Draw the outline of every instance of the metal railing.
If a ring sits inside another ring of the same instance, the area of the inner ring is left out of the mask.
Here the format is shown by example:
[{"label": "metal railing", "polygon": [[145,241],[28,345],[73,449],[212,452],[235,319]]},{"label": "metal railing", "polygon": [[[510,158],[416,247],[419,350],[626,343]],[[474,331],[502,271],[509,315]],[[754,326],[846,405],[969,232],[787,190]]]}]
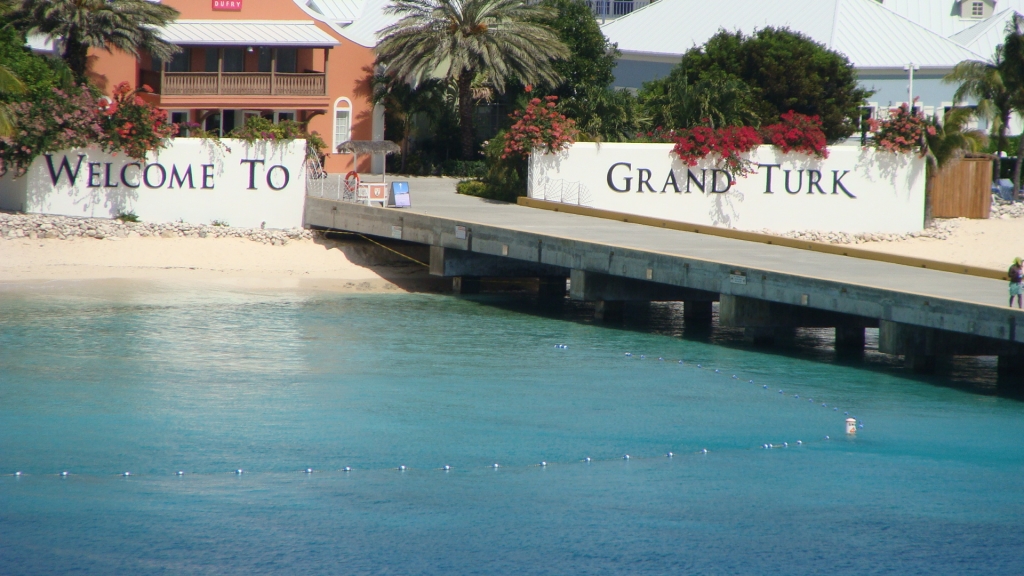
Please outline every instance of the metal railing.
[{"label": "metal railing", "polygon": [[652,0],[587,0],[586,3],[596,17],[605,19],[614,18],[628,14],[637,9],[641,8],[650,4]]},{"label": "metal railing", "polygon": [[211,72],[166,72],[161,75],[160,85],[152,87],[160,94],[171,96],[214,95],[254,95],[267,96],[271,95],[292,96],[327,96],[326,73],[289,73],[227,72],[223,73]]}]

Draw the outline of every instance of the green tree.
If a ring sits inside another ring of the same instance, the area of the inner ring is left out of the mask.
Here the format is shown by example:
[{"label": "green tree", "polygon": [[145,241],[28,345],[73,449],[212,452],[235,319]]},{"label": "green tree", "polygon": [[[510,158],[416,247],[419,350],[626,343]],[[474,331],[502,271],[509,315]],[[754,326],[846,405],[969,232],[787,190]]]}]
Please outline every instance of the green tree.
[{"label": "green tree", "polygon": [[34,54],[25,45],[25,36],[9,26],[0,27],[0,135],[13,135],[14,125],[10,107],[14,103],[51,94],[53,88],[71,89],[72,80],[70,72],[63,62]]},{"label": "green tree", "polygon": [[168,59],[180,49],[158,37],[158,30],[178,17],[178,11],[168,5],[142,0],[25,0],[6,17],[24,33],[37,33],[60,39],[63,45],[62,57],[80,83],[86,80],[88,48],[111,50],[115,48],[137,57],[144,51],[159,59]]},{"label": "green tree", "polygon": [[[544,0],[543,4],[556,11],[556,17],[549,23],[569,49],[570,55],[567,59],[557,61],[553,64],[563,81],[549,93],[559,97],[559,106],[565,115],[575,121],[584,139],[612,141],[628,139],[648,123],[646,116],[639,111],[636,99],[631,93],[612,89],[616,62],[620,54],[615,45],[609,42],[602,32],[589,7],[581,0]],[[520,108],[525,102],[518,102]]]},{"label": "green tree", "polygon": [[[685,53],[680,63],[667,77],[654,81],[648,92],[682,94],[690,87],[696,88],[702,80],[709,82],[708,87],[726,91],[740,102],[744,99],[741,88],[729,85],[728,79],[737,79],[748,86],[752,100],[754,116],[765,122],[773,121],[789,109],[802,114],[820,116],[827,140],[831,142],[839,141],[854,133],[860,107],[871,92],[859,88],[855,69],[846,57],[803,35],[784,28],[779,29],[768,27],[748,36],[738,32],[721,31],[709,39],[704,46],[694,48]],[[657,84],[669,84],[675,87],[660,89]],[[713,103],[715,97],[703,98]]]},{"label": "green tree", "polygon": [[560,77],[553,65],[554,60],[567,58],[570,52],[551,28],[537,22],[549,20],[554,14],[551,8],[518,0],[396,0],[385,12],[402,17],[399,21],[380,32],[381,39],[376,49],[378,62],[384,65],[388,73],[414,87],[431,78],[439,78],[453,82],[457,85],[459,119],[463,159],[469,160],[475,156],[473,116],[474,112],[473,86],[482,82],[502,93],[508,81],[517,80],[526,84],[558,85]]},{"label": "green tree", "polygon": [[754,125],[761,123],[757,113],[758,103],[750,87],[738,78],[716,70],[701,76],[692,83],[686,76],[679,76],[678,81],[645,83],[639,97],[653,124],[659,126],[674,128],[708,124],[712,127]]},{"label": "green tree", "polygon": [[400,170],[404,172],[409,155],[410,137],[415,116],[422,113],[433,116],[440,116],[446,106],[445,87],[443,83],[435,79],[427,80],[415,88],[405,81],[400,80],[389,74],[381,73],[374,76],[371,81],[373,90],[372,103],[384,105],[390,123],[398,124],[402,151]]},{"label": "green tree", "polygon": [[1012,87],[1007,85],[1008,74],[1012,74],[1010,63],[1006,60],[1004,45],[998,45],[992,61],[969,60],[958,63],[950,73],[944,77],[944,82],[959,84],[954,94],[954,100],[959,103],[971,99],[976,100],[975,115],[989,121],[993,135],[996,136],[996,153],[994,161],[994,173],[998,179],[1000,172],[1000,156],[1006,148],[1007,141],[1006,134],[1013,109],[1013,98]]},{"label": "green tree", "polygon": [[[1008,108],[1024,116],[1024,30],[1024,18],[1019,14],[1014,14],[1012,20],[1007,23],[1005,41],[1002,47],[1002,54],[1000,75],[1009,97]],[[1024,155],[1024,134],[1018,140],[1017,152],[1013,175],[1014,195],[1019,195],[1021,184],[1021,171]],[[1001,119],[1002,125],[1002,132],[1004,139],[1009,117],[1008,112],[1005,121]],[[997,151],[996,166],[998,175],[999,160]]]}]

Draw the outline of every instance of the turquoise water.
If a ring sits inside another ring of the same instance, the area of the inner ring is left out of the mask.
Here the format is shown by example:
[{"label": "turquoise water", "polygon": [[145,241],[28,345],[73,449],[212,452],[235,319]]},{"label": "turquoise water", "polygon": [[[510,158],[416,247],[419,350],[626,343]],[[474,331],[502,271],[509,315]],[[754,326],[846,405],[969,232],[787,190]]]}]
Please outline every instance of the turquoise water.
[{"label": "turquoise water", "polygon": [[[642,326],[624,330],[592,325],[577,307],[544,314],[514,298],[463,299],[422,295],[292,295],[205,291],[169,291],[138,285],[92,290],[66,285],[29,294],[0,291],[0,474],[0,574],[90,573],[537,574],[1020,574],[1024,567],[1024,403],[975,392],[981,370],[971,363],[956,369],[966,384],[952,386],[911,379],[879,356],[842,366],[812,333],[804,336],[804,353],[771,354],[711,341],[678,338],[682,322],[673,307],[654,307]],[[844,435],[845,411],[864,423],[854,439]]]}]

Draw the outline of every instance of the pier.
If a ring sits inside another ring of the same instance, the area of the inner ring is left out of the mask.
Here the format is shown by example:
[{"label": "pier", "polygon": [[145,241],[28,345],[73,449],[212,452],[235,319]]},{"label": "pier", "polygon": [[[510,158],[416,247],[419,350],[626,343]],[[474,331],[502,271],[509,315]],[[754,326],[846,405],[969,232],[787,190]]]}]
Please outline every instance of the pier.
[{"label": "pier", "polygon": [[800,327],[835,327],[837,351],[864,350],[864,328],[879,328],[879,351],[903,357],[908,367],[919,373],[933,372],[939,358],[954,355],[999,356],[1000,388],[1019,390],[1024,387],[1024,312],[1007,307],[1006,281],[995,278],[802,249],[689,231],[676,230],[491,201],[454,194],[450,180],[413,179],[411,208],[393,209],[307,196],[305,224],[316,229],[360,233],[430,246],[430,274],[452,278],[455,292],[478,292],[481,278],[539,278],[541,298],[565,298],[567,290],[571,299],[595,303],[595,316],[609,321],[622,314],[627,301],[682,301],[686,323],[711,323],[713,302],[719,302],[719,325],[743,329],[747,341],[768,346]]}]

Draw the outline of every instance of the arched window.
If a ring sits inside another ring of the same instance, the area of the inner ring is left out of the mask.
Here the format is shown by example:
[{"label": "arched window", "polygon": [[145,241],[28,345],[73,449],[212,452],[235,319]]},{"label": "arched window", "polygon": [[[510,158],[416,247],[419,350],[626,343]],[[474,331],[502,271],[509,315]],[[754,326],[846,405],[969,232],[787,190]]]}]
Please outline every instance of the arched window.
[{"label": "arched window", "polygon": [[337,99],[334,105],[333,128],[334,139],[332,151],[336,151],[338,146],[347,141],[351,140],[351,128],[352,108],[351,101],[347,98],[342,97]]}]

